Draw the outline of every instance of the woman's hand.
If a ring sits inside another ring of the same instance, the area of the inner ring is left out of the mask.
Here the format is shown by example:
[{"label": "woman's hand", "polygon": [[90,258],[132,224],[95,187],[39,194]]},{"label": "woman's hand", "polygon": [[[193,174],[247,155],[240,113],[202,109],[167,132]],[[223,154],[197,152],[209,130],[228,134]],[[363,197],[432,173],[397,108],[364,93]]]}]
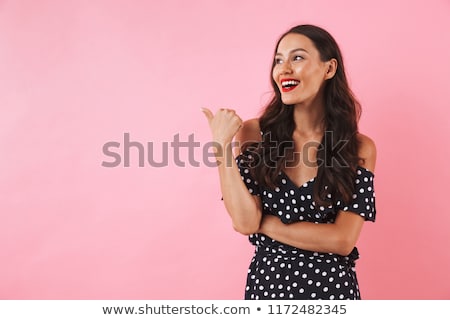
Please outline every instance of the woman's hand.
[{"label": "woman's hand", "polygon": [[214,115],[208,108],[202,108],[202,111],[205,115],[209,123],[210,128],[212,133],[212,137],[214,141],[218,143],[222,146],[226,146],[232,142],[233,138],[241,127],[242,127],[243,123],[242,119],[238,116],[234,110],[230,109],[226,109],[222,108]]}]

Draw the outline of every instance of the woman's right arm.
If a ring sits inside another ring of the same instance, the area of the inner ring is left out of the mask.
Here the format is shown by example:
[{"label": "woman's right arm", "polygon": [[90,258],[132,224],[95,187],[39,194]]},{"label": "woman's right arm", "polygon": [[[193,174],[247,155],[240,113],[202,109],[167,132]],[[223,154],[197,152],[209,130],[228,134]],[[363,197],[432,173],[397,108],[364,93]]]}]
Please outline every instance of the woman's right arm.
[{"label": "woman's right arm", "polygon": [[231,218],[234,229],[243,234],[248,235],[257,232],[260,225],[262,214],[260,197],[251,195],[242,179],[239,169],[234,159],[236,155],[233,152],[233,139],[235,136],[234,145],[240,146],[247,141],[254,141],[260,137],[259,128],[259,124],[256,128],[255,120],[250,120],[243,123],[241,119],[236,114],[234,110],[224,109],[220,109],[214,116],[210,110],[205,108],[203,111],[208,120],[216,147],[215,153],[218,167],[220,182],[220,186],[225,207]]}]

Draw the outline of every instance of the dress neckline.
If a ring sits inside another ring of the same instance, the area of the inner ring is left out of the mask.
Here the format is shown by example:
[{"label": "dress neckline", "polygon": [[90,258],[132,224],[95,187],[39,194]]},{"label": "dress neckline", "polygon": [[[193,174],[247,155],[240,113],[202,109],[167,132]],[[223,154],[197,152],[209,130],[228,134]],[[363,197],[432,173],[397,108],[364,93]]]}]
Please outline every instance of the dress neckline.
[{"label": "dress neckline", "polygon": [[[312,178],[304,182],[303,184],[299,185],[296,184],[282,169],[280,172],[280,173],[287,181],[297,189],[300,189],[308,187],[309,184],[314,182],[316,180],[317,176],[315,176]],[[368,169],[358,165],[357,168],[357,170],[366,172],[372,177],[374,177],[374,173]],[[359,175],[363,172],[359,173],[356,174]]]}]

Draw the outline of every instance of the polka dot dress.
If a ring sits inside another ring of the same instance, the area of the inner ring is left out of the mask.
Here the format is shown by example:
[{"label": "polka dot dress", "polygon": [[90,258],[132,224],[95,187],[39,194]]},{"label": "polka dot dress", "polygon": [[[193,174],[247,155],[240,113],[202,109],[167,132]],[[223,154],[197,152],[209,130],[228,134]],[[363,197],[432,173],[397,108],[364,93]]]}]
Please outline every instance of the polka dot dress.
[{"label": "polka dot dress", "polygon": [[[250,241],[255,247],[255,253],[249,266],[245,293],[245,299],[294,299],[298,300],[315,299],[361,299],[355,269],[355,261],[359,256],[356,246],[348,256],[342,256],[331,253],[322,253],[303,250],[277,241],[263,234],[253,234],[248,237]],[[374,174],[362,167],[358,167],[355,183],[355,191],[352,202],[347,204],[339,201],[327,207],[316,205],[313,199],[313,192],[314,178],[298,187],[281,171],[280,176],[280,185],[273,190],[259,185],[251,176],[248,167],[248,160],[252,154],[244,152],[236,158],[239,170],[243,180],[251,194],[260,196],[262,201],[263,213],[278,216],[283,223],[287,224],[299,221],[306,221],[318,223],[333,223],[339,210],[348,211],[358,214],[368,221],[375,221],[375,195],[373,185]]]}]

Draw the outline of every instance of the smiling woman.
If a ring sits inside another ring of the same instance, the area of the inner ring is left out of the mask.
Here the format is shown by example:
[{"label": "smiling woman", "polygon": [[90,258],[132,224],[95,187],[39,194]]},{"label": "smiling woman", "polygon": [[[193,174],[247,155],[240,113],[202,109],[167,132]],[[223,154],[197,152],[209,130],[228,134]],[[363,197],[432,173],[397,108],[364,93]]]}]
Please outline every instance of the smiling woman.
[{"label": "smiling woman", "polygon": [[[373,184],[376,150],[372,140],[358,132],[359,104],[349,88],[339,47],[331,35],[322,28],[311,25],[300,25],[291,29],[281,36],[276,46],[272,68],[273,98],[260,118],[243,122],[234,110],[221,109],[215,115],[208,109],[204,110],[209,122],[213,137],[226,152],[217,155],[223,200],[236,231],[249,236],[249,240],[256,248],[249,268],[245,293],[245,299],[361,299],[354,262],[359,256],[356,244],[365,221],[375,221],[375,197]],[[242,147],[239,154],[232,154],[231,143],[233,139]],[[226,160],[235,156],[237,161],[230,166]]]}]

